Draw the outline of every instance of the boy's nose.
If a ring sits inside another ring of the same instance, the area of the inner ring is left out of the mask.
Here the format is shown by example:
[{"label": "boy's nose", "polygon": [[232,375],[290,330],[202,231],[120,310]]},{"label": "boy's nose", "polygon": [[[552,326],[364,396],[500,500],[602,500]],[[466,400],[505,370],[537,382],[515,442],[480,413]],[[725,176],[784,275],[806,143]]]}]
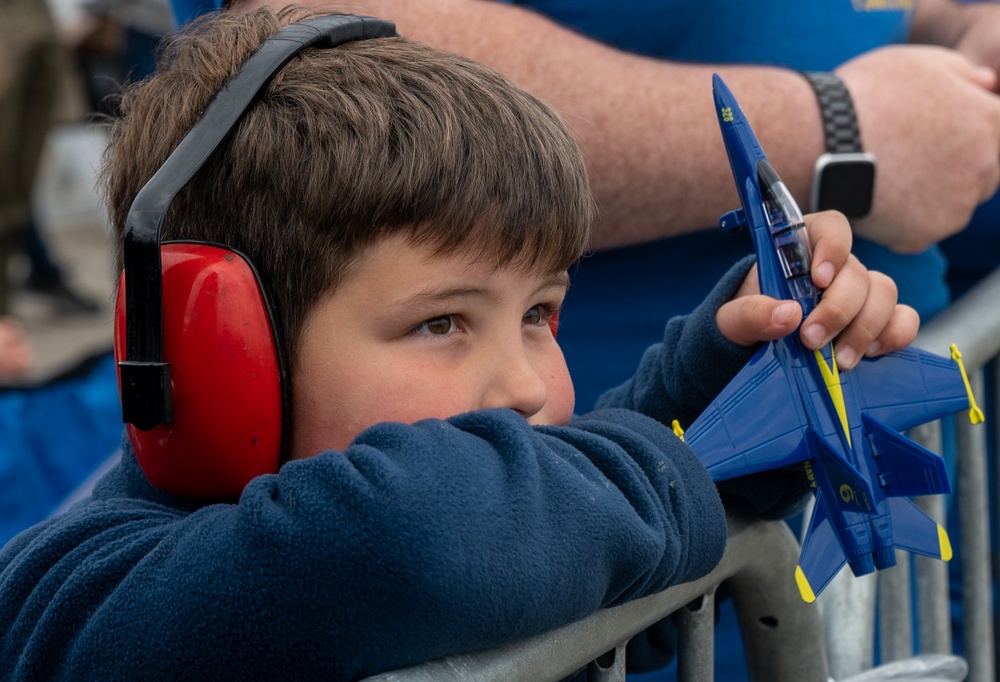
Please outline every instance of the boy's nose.
[{"label": "boy's nose", "polygon": [[545,406],[548,396],[548,388],[522,349],[506,353],[501,357],[494,355],[490,360],[491,369],[484,395],[484,408],[507,408],[514,409],[527,419],[538,413]]}]

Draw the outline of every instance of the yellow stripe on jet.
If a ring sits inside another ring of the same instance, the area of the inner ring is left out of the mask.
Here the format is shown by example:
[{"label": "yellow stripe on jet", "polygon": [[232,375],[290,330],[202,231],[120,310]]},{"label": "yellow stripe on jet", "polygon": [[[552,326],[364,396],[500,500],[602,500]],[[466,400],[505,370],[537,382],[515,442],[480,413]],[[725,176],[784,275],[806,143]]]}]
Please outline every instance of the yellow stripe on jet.
[{"label": "yellow stripe on jet", "polygon": [[819,349],[814,351],[818,366],[823,377],[829,394],[836,410],[840,418],[841,424],[849,446],[851,445],[850,433],[846,410],[841,383],[839,379],[839,372],[835,356],[831,346],[831,355],[832,367],[827,364]]},{"label": "yellow stripe on jet", "polygon": [[795,579],[802,598],[806,603],[811,603],[815,601],[816,597],[805,575],[800,566],[796,566],[795,573]]}]

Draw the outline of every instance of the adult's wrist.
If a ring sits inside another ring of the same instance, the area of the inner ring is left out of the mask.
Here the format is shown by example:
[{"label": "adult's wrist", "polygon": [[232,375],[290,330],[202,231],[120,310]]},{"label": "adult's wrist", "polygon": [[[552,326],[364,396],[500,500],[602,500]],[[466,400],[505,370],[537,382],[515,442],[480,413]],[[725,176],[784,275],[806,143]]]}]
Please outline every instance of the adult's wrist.
[{"label": "adult's wrist", "polygon": [[859,125],[851,96],[844,82],[835,74],[827,72],[802,72],[817,97],[823,129],[826,150],[815,162],[809,206],[810,213],[825,210],[838,210],[850,218],[862,218],[870,212],[875,189],[876,163],[874,155],[864,150]]}]

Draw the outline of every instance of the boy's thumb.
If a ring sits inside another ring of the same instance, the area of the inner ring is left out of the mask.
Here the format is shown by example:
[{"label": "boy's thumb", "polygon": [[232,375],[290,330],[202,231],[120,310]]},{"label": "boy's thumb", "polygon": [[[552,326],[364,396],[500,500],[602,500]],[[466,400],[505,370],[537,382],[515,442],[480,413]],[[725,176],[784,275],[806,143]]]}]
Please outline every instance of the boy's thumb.
[{"label": "boy's thumb", "polygon": [[802,319],[801,307],[794,301],[778,300],[762,295],[749,295],[732,300],[720,307],[715,318],[719,329],[726,339],[737,345],[748,346],[761,342],[775,340],[795,331]]}]

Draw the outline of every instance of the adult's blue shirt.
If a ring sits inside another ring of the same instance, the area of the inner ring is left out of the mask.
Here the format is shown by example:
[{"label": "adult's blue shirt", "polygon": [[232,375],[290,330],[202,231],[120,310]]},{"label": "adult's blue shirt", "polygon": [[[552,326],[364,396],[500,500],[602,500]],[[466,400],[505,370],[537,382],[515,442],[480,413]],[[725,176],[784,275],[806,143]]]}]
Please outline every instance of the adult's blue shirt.
[{"label": "adult's blue shirt", "polygon": [[[857,55],[878,46],[906,41],[911,17],[909,12],[900,8],[915,2],[867,2],[860,0],[800,0],[791,4],[785,0],[759,0],[755,2],[734,3],[730,0],[579,0],[505,0],[506,2],[530,8],[551,18],[561,25],[620,49],[651,57],[718,63],[730,62],[775,64],[801,70],[828,70]],[[864,10],[865,4],[894,6],[898,9]],[[836,36],[835,40],[823,37]]]},{"label": "adult's blue shirt", "polygon": [[[510,2],[538,11],[563,25],[596,40],[643,56],[713,63],[760,63],[800,70],[830,70],[857,55],[886,44],[906,42],[912,16],[912,0],[890,3],[857,0],[766,0],[740,4],[725,0],[686,1],[678,0],[517,0]],[[588,409],[602,388],[625,379],[645,347],[655,338],[665,318],[691,310],[735,260],[753,250],[748,236],[725,235],[713,229],[695,234],[600,253],[584,260],[576,272],[561,320],[560,339],[576,384],[579,409]],[[915,307],[925,319],[945,308],[950,297],[944,279],[946,262],[936,247],[916,256],[897,255],[872,242],[856,239],[854,251],[868,267],[888,273],[896,280],[902,301]]]}]

